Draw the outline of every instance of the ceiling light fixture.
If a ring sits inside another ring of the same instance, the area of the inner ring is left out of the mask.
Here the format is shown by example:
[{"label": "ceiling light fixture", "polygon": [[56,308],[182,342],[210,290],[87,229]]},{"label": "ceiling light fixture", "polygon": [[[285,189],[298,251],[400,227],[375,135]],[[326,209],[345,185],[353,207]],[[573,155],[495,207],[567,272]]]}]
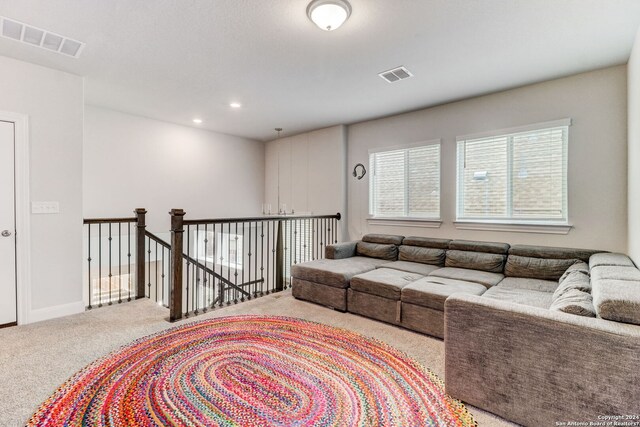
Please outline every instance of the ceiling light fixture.
[{"label": "ceiling light fixture", "polygon": [[242,104],[237,102],[233,102],[229,104],[231,108],[241,108],[242,106]]},{"label": "ceiling light fixture", "polygon": [[340,27],[349,17],[351,13],[351,5],[345,0],[314,0],[307,6],[307,14],[310,20],[323,30],[328,31],[332,31]]},{"label": "ceiling light fixture", "polygon": [[194,121],[192,122],[196,124],[200,124],[202,123],[202,119],[196,118],[195,118],[191,121]]}]

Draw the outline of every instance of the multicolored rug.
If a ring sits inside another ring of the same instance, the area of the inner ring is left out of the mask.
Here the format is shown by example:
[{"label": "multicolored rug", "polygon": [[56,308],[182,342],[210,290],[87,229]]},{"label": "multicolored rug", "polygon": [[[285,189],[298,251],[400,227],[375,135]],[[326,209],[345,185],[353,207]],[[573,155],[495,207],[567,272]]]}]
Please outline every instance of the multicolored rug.
[{"label": "multicolored rug", "polygon": [[66,382],[41,407],[29,421],[28,426],[338,426],[472,426],[476,425],[462,403],[447,396],[439,378],[402,353],[386,344],[346,330],[294,318],[265,316],[233,316],[192,323],[140,339],[89,365]]}]

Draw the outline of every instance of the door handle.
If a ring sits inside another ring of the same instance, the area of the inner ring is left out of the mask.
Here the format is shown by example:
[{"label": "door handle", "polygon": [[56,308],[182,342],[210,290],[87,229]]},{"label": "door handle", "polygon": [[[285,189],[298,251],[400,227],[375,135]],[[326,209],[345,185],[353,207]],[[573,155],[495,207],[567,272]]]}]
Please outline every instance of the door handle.
[{"label": "door handle", "polygon": [[8,230],[3,230],[1,233],[2,237],[10,237],[12,233]]}]

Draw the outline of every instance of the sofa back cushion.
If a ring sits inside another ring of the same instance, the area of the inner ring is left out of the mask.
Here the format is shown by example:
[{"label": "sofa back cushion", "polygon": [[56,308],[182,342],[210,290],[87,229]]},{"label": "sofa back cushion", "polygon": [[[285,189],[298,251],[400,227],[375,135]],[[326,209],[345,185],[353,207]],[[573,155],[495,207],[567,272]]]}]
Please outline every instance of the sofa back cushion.
[{"label": "sofa back cushion", "polygon": [[402,244],[404,237],[398,235],[376,234],[367,234],[362,237],[362,241],[364,242],[382,244],[391,244],[398,245]]},{"label": "sofa back cushion", "polygon": [[402,243],[403,245],[425,247],[429,248],[442,249],[448,249],[451,239],[446,239],[423,237],[409,236],[411,237],[405,237]]},{"label": "sofa back cushion", "polygon": [[559,279],[559,283],[561,283],[570,275],[577,272],[584,273],[582,274],[586,275],[588,279],[590,275],[590,270],[588,264],[582,261],[580,261],[571,265],[563,274]]},{"label": "sofa back cushion", "polygon": [[505,255],[490,253],[455,250],[448,250],[446,253],[445,267],[450,267],[470,269],[498,273],[502,273],[505,260]]},{"label": "sofa back cushion", "polygon": [[465,240],[452,240],[449,244],[449,249],[463,251],[467,251],[487,253],[498,254],[507,254],[510,246],[506,243],[490,242],[475,241]]},{"label": "sofa back cushion", "polygon": [[557,259],[578,259],[585,262],[589,262],[589,258],[594,254],[603,251],[594,250],[569,248],[553,247],[531,245],[512,245],[509,250],[509,255],[538,258]]},{"label": "sofa back cushion", "polygon": [[358,242],[356,247],[356,251],[357,255],[380,259],[393,261],[397,260],[398,254],[398,247],[394,244],[384,244],[365,242]]},{"label": "sofa back cushion", "polygon": [[539,258],[520,256],[510,254],[507,259],[504,274],[508,277],[519,277],[558,281],[565,271],[571,266],[579,260],[573,259],[565,259]]},{"label": "sofa back cushion", "polygon": [[554,293],[554,299],[560,298],[563,294],[568,292],[574,289],[576,289],[582,292],[591,293],[591,280],[588,274],[581,271],[574,270],[569,274],[561,278],[559,286],[556,289]]},{"label": "sofa back cushion", "polygon": [[554,299],[549,309],[554,310],[561,311],[566,313],[588,317],[596,317],[596,313],[591,295],[578,289],[571,289],[557,297],[554,295]]},{"label": "sofa back cushion", "polygon": [[399,248],[399,255],[398,259],[401,261],[407,261],[440,266],[444,266],[445,262],[446,252],[444,249],[439,249],[415,246],[401,245]]}]

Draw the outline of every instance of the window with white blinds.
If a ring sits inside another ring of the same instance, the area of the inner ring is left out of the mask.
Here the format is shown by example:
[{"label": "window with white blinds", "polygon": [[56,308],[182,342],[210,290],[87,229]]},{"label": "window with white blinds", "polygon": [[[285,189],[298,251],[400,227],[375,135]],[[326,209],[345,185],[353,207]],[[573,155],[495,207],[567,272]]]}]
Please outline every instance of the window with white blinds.
[{"label": "window with white blinds", "polygon": [[383,151],[370,152],[370,214],[374,217],[403,218],[418,218],[439,219],[440,215],[440,141],[433,141],[424,145],[398,149],[391,149]]},{"label": "window with white blinds", "polygon": [[488,136],[458,137],[457,142],[457,220],[502,221],[517,223],[531,223],[540,222],[567,223],[567,152],[569,119],[535,126],[536,125],[502,134]]}]

